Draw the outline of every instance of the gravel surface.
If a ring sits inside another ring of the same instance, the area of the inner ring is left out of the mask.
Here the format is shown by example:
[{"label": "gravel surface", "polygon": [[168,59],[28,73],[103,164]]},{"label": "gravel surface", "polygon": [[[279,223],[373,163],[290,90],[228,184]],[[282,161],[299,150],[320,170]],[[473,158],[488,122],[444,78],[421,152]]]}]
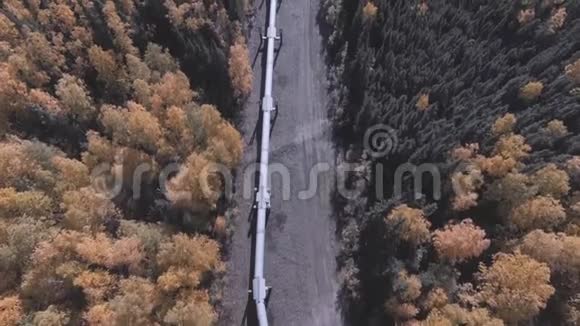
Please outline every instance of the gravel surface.
[{"label": "gravel surface", "polygon": [[[322,41],[316,19],[320,1],[298,0],[283,0],[278,13],[278,27],[283,29],[284,42],[276,62],[274,73],[274,98],[279,102],[279,109],[271,137],[271,162],[279,168],[288,171],[290,181],[283,187],[283,179],[278,173],[272,176],[272,206],[267,228],[265,259],[265,277],[267,283],[272,289],[268,304],[270,325],[291,326],[342,325],[340,310],[337,304],[337,294],[339,287],[336,274],[336,255],[335,226],[330,199],[335,180],[334,165],[335,155],[331,140],[331,126],[327,119],[327,95],[325,85],[325,68],[322,51]],[[235,198],[238,204],[238,213],[228,261],[220,325],[255,325],[255,308],[248,295],[251,284],[252,250],[252,239],[248,235],[251,225],[249,221],[252,199],[243,198],[243,168],[256,162],[258,142],[250,143],[257,121],[261,93],[262,69],[260,52],[254,66],[254,89],[244,113],[243,131],[247,146],[243,166],[238,175]],[[260,0],[256,0],[256,15],[250,43],[250,51],[252,60],[259,48],[259,28],[264,28],[268,0],[260,7]],[[290,189],[290,199],[285,199],[281,190],[286,187]],[[311,193],[304,192],[311,187]]]}]

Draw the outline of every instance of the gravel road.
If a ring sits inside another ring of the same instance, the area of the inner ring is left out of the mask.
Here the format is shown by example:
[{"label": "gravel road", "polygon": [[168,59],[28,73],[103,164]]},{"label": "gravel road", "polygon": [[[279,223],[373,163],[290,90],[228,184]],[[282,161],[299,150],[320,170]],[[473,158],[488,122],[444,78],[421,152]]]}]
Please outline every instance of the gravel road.
[{"label": "gravel road", "polygon": [[[265,259],[265,276],[267,284],[273,288],[268,303],[270,326],[335,326],[342,325],[337,299],[338,285],[335,260],[336,254],[335,229],[330,200],[335,178],[334,169],[335,154],[332,146],[330,124],[327,119],[327,95],[325,85],[325,67],[322,52],[322,40],[316,20],[319,4],[317,0],[283,0],[278,11],[278,27],[283,29],[284,41],[274,69],[274,97],[280,105],[271,136],[271,164],[289,172],[289,182],[285,182],[277,173],[272,176],[272,206],[267,228]],[[243,196],[243,171],[245,166],[256,162],[257,142],[250,143],[257,122],[261,91],[262,70],[260,53],[254,66],[254,89],[245,111],[242,129],[247,146],[244,157],[244,163],[238,175],[235,198],[239,208],[228,263],[220,325],[253,325],[255,307],[249,299],[248,292],[251,283],[252,251],[252,239],[247,236],[252,224],[248,223],[252,202]],[[260,7],[260,0],[256,0],[257,9],[252,35],[249,40],[251,57],[256,56],[260,43],[258,35],[260,27],[264,30],[268,0]],[[290,199],[285,199],[282,189],[290,187]],[[311,193],[304,191],[311,188]]]}]

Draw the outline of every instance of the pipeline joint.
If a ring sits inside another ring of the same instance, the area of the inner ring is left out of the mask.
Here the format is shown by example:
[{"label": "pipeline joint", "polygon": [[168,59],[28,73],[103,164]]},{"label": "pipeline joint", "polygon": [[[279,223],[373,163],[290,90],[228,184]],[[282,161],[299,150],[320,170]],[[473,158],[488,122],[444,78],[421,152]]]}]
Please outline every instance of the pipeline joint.
[{"label": "pipeline joint", "polygon": [[264,96],[262,100],[262,111],[266,112],[273,111],[273,98],[270,96]]},{"label": "pipeline joint", "polygon": [[262,277],[255,277],[253,280],[252,292],[253,298],[255,302],[264,302],[266,298],[267,289],[265,281],[266,280]]}]

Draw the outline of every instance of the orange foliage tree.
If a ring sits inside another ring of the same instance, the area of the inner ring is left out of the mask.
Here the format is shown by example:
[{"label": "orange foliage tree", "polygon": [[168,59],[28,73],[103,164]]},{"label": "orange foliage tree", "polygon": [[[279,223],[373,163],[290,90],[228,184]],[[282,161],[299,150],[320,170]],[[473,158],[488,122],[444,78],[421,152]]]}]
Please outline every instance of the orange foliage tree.
[{"label": "orange foliage tree", "polygon": [[485,238],[486,234],[485,231],[474,225],[470,219],[465,219],[461,223],[448,225],[443,230],[435,230],[433,238],[433,243],[438,253],[442,258],[450,260],[452,262],[460,262],[466,259],[479,256],[482,252],[488,248],[491,241]]}]

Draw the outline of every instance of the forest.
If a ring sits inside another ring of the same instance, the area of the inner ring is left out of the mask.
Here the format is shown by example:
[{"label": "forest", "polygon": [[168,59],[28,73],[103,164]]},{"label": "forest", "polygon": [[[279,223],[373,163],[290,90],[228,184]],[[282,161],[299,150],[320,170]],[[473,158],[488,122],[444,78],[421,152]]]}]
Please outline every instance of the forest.
[{"label": "forest", "polygon": [[[359,164],[365,170],[350,181],[365,183],[365,195],[357,199],[335,198],[341,250],[339,260],[342,287],[340,299],[353,325],[580,325],[580,99],[580,2],[561,0],[323,0],[319,16],[325,34],[332,101],[330,112],[342,160]],[[402,194],[393,197],[394,171],[403,163],[436,165],[442,180],[441,199],[433,195],[433,176],[423,175],[423,189],[414,189],[413,175],[403,178]],[[380,157],[370,156],[363,143],[365,132],[379,123],[393,128],[393,150]],[[385,185],[383,194],[374,191],[379,182]],[[385,174],[377,176],[375,166],[382,165]]]},{"label": "forest", "polygon": [[212,192],[205,191],[200,181],[205,166],[216,164],[231,169],[242,159],[243,143],[235,125],[244,102],[252,86],[252,73],[245,38],[246,1],[233,0],[145,0],[141,1],[125,0],[3,0],[0,6],[0,325],[198,325],[214,325],[217,319],[216,307],[220,299],[219,279],[224,270],[224,243],[230,230],[227,198],[223,197],[221,179],[207,176]]}]

